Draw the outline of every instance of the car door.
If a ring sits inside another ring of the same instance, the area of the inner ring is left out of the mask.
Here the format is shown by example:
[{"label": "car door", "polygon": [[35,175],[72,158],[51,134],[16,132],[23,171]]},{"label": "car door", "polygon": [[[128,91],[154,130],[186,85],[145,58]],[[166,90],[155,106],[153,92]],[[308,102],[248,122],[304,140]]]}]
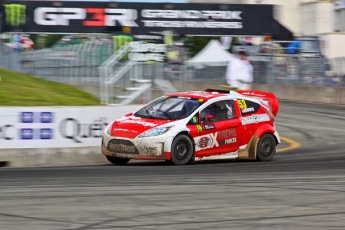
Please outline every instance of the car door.
[{"label": "car door", "polygon": [[234,152],[238,151],[240,138],[238,134],[238,129],[241,125],[240,119],[235,113],[233,100],[221,100],[211,104],[194,115],[187,126],[190,130],[190,134],[193,138],[195,142],[196,157],[203,157]]}]

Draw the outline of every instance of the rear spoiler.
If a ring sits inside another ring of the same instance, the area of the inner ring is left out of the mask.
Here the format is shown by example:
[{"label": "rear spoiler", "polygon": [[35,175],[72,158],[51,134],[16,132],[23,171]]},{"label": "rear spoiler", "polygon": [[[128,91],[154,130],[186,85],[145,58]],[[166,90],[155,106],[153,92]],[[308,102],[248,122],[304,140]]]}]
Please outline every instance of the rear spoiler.
[{"label": "rear spoiler", "polygon": [[274,116],[275,117],[277,116],[279,108],[279,103],[277,97],[273,94],[269,92],[264,91],[252,90],[236,90],[236,92],[242,95],[249,97],[258,99],[266,103]]}]

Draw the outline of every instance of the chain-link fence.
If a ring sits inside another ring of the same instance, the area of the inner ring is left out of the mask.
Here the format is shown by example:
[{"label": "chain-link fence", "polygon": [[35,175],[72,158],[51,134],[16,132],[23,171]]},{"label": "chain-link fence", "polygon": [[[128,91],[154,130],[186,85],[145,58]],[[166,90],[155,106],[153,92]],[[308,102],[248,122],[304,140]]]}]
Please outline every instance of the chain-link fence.
[{"label": "chain-link fence", "polygon": [[65,47],[58,47],[27,52],[23,52],[21,55],[21,71],[29,74],[53,81],[71,84],[99,84],[99,72],[98,67],[112,55],[114,51],[113,45],[111,41],[94,41],[87,43],[74,45],[70,45]]},{"label": "chain-link fence", "polygon": [[327,76],[327,85],[337,87],[345,87],[345,57],[339,57],[341,58],[337,58],[329,59],[327,63],[328,69],[329,70]]},{"label": "chain-link fence", "polygon": [[[0,67],[19,71],[50,80],[70,84],[86,84],[99,85],[100,81],[100,73],[98,67],[108,59],[114,52],[113,42],[109,40],[95,41],[83,44],[73,45],[20,53],[0,44]],[[337,58],[326,61],[322,56],[313,54],[255,54],[248,56],[254,68],[254,83],[263,84],[295,85],[312,86],[345,87],[345,58]],[[135,75],[145,79],[149,78],[153,80],[157,77],[161,79],[171,80],[199,82],[218,82],[226,85],[225,75],[226,71],[226,66],[215,66],[180,64],[164,64],[140,63],[140,68],[134,68],[128,71],[135,71]],[[128,72],[124,74],[124,79],[119,81],[120,86],[129,84],[125,78],[132,74]],[[117,67],[126,65],[126,62],[119,62]],[[150,72],[153,76],[148,76]],[[159,77],[156,73],[161,73]]]},{"label": "chain-link fence", "polygon": [[[314,86],[327,86],[326,65],[324,58],[321,56],[286,55],[278,55],[274,56],[270,55],[257,55],[249,57],[254,70],[254,83],[261,84],[293,85]],[[225,78],[227,66],[214,66],[200,65],[196,66],[192,65],[165,65],[164,74],[164,78],[172,80],[185,80],[190,81],[213,82],[226,83],[226,78]]]},{"label": "chain-link fence", "polygon": [[16,71],[20,71],[20,54],[12,49],[6,46],[0,42],[0,68],[8,69]]}]

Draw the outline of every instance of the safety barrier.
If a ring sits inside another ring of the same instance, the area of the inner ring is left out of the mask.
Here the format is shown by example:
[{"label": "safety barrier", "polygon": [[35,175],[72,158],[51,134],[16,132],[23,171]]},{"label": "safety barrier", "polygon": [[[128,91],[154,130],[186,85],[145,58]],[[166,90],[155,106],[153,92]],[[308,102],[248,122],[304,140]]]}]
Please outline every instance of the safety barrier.
[{"label": "safety barrier", "polygon": [[11,167],[29,166],[58,165],[63,165],[80,164],[102,162],[103,158],[100,149],[103,131],[109,123],[125,114],[135,111],[140,106],[101,106],[79,107],[0,107],[0,162],[8,162]]}]

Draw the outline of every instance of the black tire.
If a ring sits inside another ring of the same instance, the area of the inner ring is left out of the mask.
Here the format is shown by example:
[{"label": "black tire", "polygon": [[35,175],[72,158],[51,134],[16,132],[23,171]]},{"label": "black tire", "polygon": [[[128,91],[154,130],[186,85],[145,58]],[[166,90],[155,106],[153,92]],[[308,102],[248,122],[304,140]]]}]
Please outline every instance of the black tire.
[{"label": "black tire", "polygon": [[266,133],[268,134],[264,134],[260,139],[258,143],[257,150],[257,159],[260,161],[270,161],[274,156],[276,152],[276,141],[272,134]]},{"label": "black tire", "polygon": [[107,160],[113,164],[116,165],[124,165],[129,162],[130,158],[124,158],[116,157],[106,156]]},{"label": "black tire", "polygon": [[173,164],[178,165],[184,165],[190,162],[192,157],[194,156],[194,149],[193,144],[190,138],[186,135],[182,134],[177,136],[174,140],[172,144],[171,153],[171,160]]}]

